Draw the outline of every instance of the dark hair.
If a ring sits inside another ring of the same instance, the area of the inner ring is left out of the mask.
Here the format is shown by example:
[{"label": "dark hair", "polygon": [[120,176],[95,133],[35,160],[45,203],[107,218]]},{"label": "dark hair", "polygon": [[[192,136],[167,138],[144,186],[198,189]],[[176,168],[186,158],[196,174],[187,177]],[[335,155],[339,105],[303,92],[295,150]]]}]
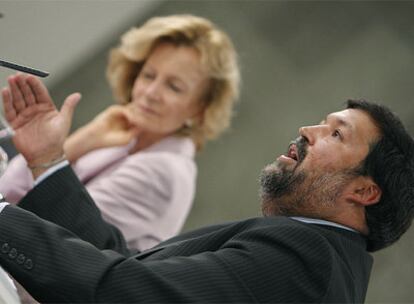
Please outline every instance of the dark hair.
[{"label": "dark hair", "polygon": [[381,132],[381,136],[379,140],[372,143],[370,150],[362,165],[362,175],[371,176],[381,189],[382,193],[381,200],[377,203],[366,207],[366,219],[369,230],[368,241],[368,251],[375,251],[386,247],[397,241],[410,226],[414,215],[414,141],[407,131],[398,117],[385,106],[368,102],[364,100],[348,100],[347,104],[347,108],[362,110],[368,114],[372,119]]}]

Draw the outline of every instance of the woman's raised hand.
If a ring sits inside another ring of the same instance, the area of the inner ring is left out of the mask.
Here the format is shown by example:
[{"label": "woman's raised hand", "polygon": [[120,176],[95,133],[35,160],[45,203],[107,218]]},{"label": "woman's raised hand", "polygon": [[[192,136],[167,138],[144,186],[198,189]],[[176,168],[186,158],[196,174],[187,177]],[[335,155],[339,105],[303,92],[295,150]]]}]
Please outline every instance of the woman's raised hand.
[{"label": "woman's raised hand", "polygon": [[26,159],[29,165],[32,166],[48,162],[62,155],[63,151],[63,144],[70,129],[74,110],[81,97],[79,93],[75,93],[70,95],[66,98],[60,112],[58,111],[49,94],[48,90],[38,78],[30,75],[19,73],[8,78],[8,86],[2,90],[2,95],[5,117],[15,132],[13,139],[16,148]]}]

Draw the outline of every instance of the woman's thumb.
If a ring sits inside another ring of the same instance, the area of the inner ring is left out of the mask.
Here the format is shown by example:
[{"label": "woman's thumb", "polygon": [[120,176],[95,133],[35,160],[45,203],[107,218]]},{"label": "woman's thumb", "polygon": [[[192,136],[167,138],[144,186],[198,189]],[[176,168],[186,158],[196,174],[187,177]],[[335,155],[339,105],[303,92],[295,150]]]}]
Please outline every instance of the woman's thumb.
[{"label": "woman's thumb", "polygon": [[61,108],[61,112],[64,116],[65,118],[70,120],[71,122],[75,108],[79,102],[81,98],[81,94],[79,93],[73,93],[66,98]]}]

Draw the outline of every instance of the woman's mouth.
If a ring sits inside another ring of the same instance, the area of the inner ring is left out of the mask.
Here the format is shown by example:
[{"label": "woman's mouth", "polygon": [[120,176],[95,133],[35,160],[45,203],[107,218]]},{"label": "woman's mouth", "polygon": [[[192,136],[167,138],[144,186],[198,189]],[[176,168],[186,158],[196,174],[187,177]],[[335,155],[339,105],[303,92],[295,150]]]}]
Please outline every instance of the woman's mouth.
[{"label": "woman's mouth", "polygon": [[138,105],[138,108],[143,112],[147,114],[154,115],[158,116],[159,115],[158,112],[157,112],[151,108],[147,106],[143,105]]}]

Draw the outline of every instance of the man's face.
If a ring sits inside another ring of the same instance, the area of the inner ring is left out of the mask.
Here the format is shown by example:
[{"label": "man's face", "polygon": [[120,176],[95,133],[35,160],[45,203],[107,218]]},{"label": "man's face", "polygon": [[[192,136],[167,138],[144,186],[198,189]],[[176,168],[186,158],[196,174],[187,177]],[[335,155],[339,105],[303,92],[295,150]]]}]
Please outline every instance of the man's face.
[{"label": "man's face", "polygon": [[261,189],[263,201],[262,210],[265,215],[296,215],[322,217],[328,212],[335,212],[335,202],[341,195],[345,186],[356,176],[357,170],[369,152],[369,145],[377,140],[379,132],[369,115],[358,109],[347,109],[329,115],[318,125],[303,127],[299,130],[300,136],[289,145],[287,153],[278,157],[275,162],[265,167],[261,176]]}]

